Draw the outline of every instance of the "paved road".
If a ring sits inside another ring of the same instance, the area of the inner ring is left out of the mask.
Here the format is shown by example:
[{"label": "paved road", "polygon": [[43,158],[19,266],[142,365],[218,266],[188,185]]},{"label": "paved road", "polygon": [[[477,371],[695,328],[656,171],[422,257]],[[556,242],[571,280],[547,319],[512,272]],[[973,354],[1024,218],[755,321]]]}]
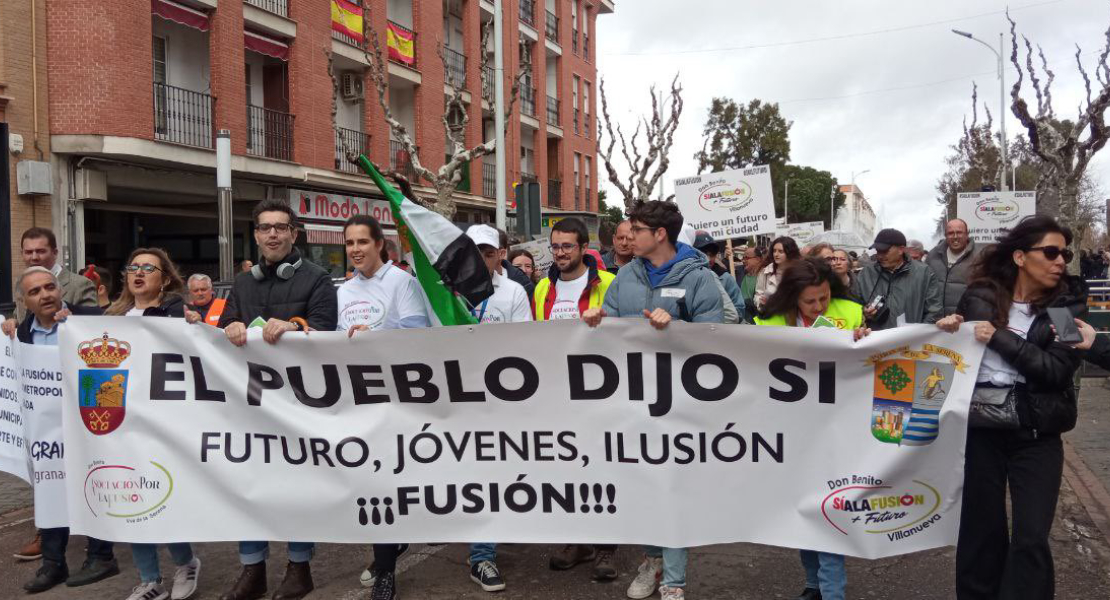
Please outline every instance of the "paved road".
[{"label": "paved road", "polygon": [[[1110,598],[1110,534],[1081,502],[1092,502],[1092,490],[1105,494],[1110,485],[1110,388],[1095,380],[1086,380],[1081,399],[1080,426],[1066,438],[1082,461],[1069,465],[1069,478],[1064,484],[1052,537],[1060,599]],[[802,574],[795,551],[747,544],[702,547],[691,551],[688,596],[692,600],[792,599],[802,587]],[[599,600],[623,598],[626,585],[634,575],[640,556],[638,548],[622,547],[616,556],[621,578],[612,584],[591,583],[586,566],[560,574],[546,569],[552,546],[510,545],[499,548],[499,562],[510,588],[495,596],[504,600],[547,599]],[[877,599],[946,600],[953,597],[954,548],[947,548],[876,561],[849,560],[849,598]],[[434,600],[475,599],[490,597],[469,581],[466,570],[466,546],[454,544],[436,547],[418,546],[401,564],[400,588],[404,598]],[[359,587],[358,578],[370,555],[366,546],[322,545],[312,565],[318,588],[310,599],[360,600],[368,598],[368,591]],[[0,515],[0,599],[23,598],[18,586],[33,575],[38,563],[16,563],[9,556],[33,535],[29,508]],[[235,577],[238,567],[234,544],[199,544],[196,549],[204,562],[197,600],[214,600]],[[59,588],[36,597],[45,600],[124,599],[138,579],[126,545],[121,545],[117,553],[124,573],[112,579],[83,589]],[[0,513],[31,500],[24,484],[0,473]],[[275,544],[269,576],[272,590],[277,586],[284,568],[284,548]],[[68,553],[71,566],[76,568],[82,559],[83,538],[75,538]],[[1087,474],[1076,490],[1071,486],[1081,468]],[[163,573],[170,577],[172,566],[163,551]]]},{"label": "paved road", "polygon": [[19,479],[5,472],[0,472],[0,516],[16,509],[25,507],[31,505],[33,501],[30,486]]}]

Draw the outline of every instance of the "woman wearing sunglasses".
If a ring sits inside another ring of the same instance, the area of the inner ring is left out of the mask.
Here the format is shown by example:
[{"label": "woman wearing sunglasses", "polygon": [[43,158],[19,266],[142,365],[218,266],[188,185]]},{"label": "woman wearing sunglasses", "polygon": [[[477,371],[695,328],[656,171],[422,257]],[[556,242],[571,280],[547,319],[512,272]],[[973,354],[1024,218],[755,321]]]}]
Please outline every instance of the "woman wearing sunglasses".
[{"label": "woman wearing sunglasses", "polygon": [[[184,283],[176,268],[164,250],[157,248],[139,248],[132,252],[123,270],[124,286],[120,296],[104,313],[110,315],[173,317],[183,318],[185,313],[183,293]],[[160,570],[156,544],[131,544],[132,554],[141,579],[140,585],[136,586],[127,600],[183,600],[193,595],[196,590],[201,560],[194,555],[189,543],[169,543],[168,549],[177,568],[170,589],[163,585]]]},{"label": "woman wearing sunglasses", "polygon": [[[1051,307],[1065,307],[1077,318],[1086,311],[1086,286],[1078,279],[1067,276],[1066,265],[1072,258],[1072,232],[1049,216],[1037,215],[1024,219],[996,244],[985,249],[973,270],[971,283],[959,302],[956,313],[937,322],[941,329],[954,332],[964,320],[975,321],[975,338],[987,345],[977,377],[967,432],[963,501],[956,561],[956,583],[958,600],[1013,598],[1043,600],[1054,598],[1054,569],[1048,537],[1053,520],[1061,481],[1063,452],[1060,434],[1076,426],[1077,409],[1073,378],[1082,360],[1082,352],[1057,340],[1046,311]],[[1010,487],[1013,521],[1007,524],[1006,486]]]}]

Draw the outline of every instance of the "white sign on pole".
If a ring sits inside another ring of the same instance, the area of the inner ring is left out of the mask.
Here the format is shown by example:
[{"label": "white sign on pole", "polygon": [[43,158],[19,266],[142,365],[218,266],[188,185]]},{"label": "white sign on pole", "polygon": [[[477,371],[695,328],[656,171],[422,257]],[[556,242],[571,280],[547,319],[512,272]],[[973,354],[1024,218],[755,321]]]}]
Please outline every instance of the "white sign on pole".
[{"label": "white sign on pole", "polygon": [[643,319],[606,318],[596,330],[576,321],[382,331],[350,338],[344,332],[287,333],[278,344],[265,344],[256,329],[245,347],[233,347],[220,330],[173,319],[71,317],[60,335],[64,378],[67,487],[73,532],[125,542],[200,541],[259,539],[352,543],[455,542],[492,538],[505,543],[620,543],[680,547],[742,541],[876,558],[954,544],[958,536],[968,404],[984,347],[967,327],[952,335],[929,325],[900,327],[853,342],[851,331],[672,323],[663,337]]},{"label": "white sign on pole", "polygon": [[554,258],[550,250],[550,243],[549,239],[545,237],[544,239],[527,242],[512,246],[510,250],[523,250],[527,251],[533,256],[534,262],[535,272],[539,273],[541,277],[546,277],[549,269],[553,263]]},{"label": "white sign on pole", "polygon": [[957,199],[957,217],[967,223],[971,240],[977,243],[993,243],[1006,233],[1023,218],[1036,214],[1036,192],[983,192],[959,193]]},{"label": "white sign on pole", "polygon": [[675,180],[675,200],[686,221],[696,230],[704,230],[717,239],[724,239],[774,233],[776,224],[770,171],[768,166],[758,166],[753,168],[720,172],[683,178]]},{"label": "white sign on pole", "polygon": [[25,441],[24,421],[20,399],[21,380],[19,362],[17,356],[18,343],[7,336],[0,335],[0,470],[16,476],[30,483],[28,452]]},{"label": "white sign on pole", "polygon": [[776,228],[775,237],[789,237],[794,239],[800,247],[809,244],[812,239],[825,231],[825,224],[821,221],[816,222],[809,222],[785,224],[780,223]]}]

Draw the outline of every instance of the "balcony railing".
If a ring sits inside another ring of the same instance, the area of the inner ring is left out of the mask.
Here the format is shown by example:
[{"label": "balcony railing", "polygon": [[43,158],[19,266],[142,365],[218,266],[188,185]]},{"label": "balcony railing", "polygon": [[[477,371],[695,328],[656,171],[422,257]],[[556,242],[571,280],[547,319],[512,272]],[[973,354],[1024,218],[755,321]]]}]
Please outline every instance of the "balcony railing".
[{"label": "balcony railing", "polygon": [[559,43],[559,19],[556,14],[550,11],[546,11],[545,34],[549,40],[555,43]]},{"label": "balcony railing", "polygon": [[522,86],[520,90],[522,109],[523,114],[533,117],[536,117],[536,109],[535,88],[531,86]]},{"label": "balcony railing", "polygon": [[416,70],[418,66],[416,46],[417,48],[416,36],[416,32],[402,25],[390,20],[387,25],[401,35],[406,36],[411,39],[412,57],[410,58],[403,56],[399,48],[388,47],[389,60]]},{"label": "balcony railing", "polygon": [[573,114],[573,130],[575,134],[579,134],[580,132],[579,118],[580,114],[580,109],[574,107]]},{"label": "balcony railing", "polygon": [[496,196],[496,165],[489,163],[483,163],[482,182],[482,186],[483,196],[493,198]]},{"label": "balcony railing", "polygon": [[584,117],[582,131],[583,129],[583,134],[588,140],[591,136],[591,121],[589,113],[585,113]]},{"label": "balcony railing", "polygon": [[592,189],[590,187],[586,187],[584,194],[584,203],[583,210],[590,210]]},{"label": "balcony railing", "polygon": [[582,46],[584,59],[589,62],[590,56],[589,34],[583,34],[583,41]]},{"label": "balcony railing", "polygon": [[281,160],[289,161],[293,160],[293,127],[294,115],[248,104],[248,123],[249,131],[247,149],[248,154]]},{"label": "balcony railing", "polygon": [[530,26],[535,26],[535,0],[520,0],[519,7],[520,5],[520,17],[521,21]]},{"label": "balcony railing", "polygon": [[444,47],[444,52],[446,67],[446,78],[449,85],[460,88],[465,88],[466,84],[466,73],[467,57],[463,54],[452,49]]},{"label": "balcony railing", "polygon": [[581,196],[580,198],[581,188],[577,185],[575,185],[574,190],[574,210],[581,210],[580,204]]},{"label": "balcony railing", "polygon": [[579,34],[577,29],[572,29],[572,50],[576,55],[578,52]]},{"label": "balcony railing", "polygon": [[371,136],[362,132],[340,127],[336,127],[336,142],[335,169],[341,171],[349,173],[362,173],[361,169],[356,163],[349,160],[348,153],[359,153],[369,156]]},{"label": "balcony railing", "polygon": [[557,208],[561,206],[561,180],[548,180],[548,206]]},{"label": "balcony railing", "polygon": [[494,91],[494,70],[490,65],[483,68],[482,79],[482,90],[483,98],[492,98]]},{"label": "balcony railing", "polygon": [[288,9],[287,0],[245,0],[246,3],[257,7],[267,11],[284,17],[288,17]]},{"label": "balcony railing", "polygon": [[181,144],[206,148],[214,148],[213,111],[215,99],[209,95],[156,82],[153,85],[153,97],[155,132],[155,139]]},{"label": "balcony railing", "polygon": [[416,172],[413,165],[412,158],[402,142],[395,140],[390,140],[390,169],[404,175],[414,186],[417,182]]},{"label": "balcony railing", "polygon": [[548,95],[546,98],[546,117],[547,123],[557,126],[559,125],[559,99]]}]

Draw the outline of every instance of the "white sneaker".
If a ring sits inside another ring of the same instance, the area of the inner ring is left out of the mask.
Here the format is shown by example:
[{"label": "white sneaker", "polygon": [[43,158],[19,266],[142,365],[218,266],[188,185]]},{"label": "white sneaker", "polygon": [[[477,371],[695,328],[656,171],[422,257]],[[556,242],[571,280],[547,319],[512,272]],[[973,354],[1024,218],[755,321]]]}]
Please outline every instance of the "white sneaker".
[{"label": "white sneaker", "polygon": [[661,600],[684,600],[685,598],[683,588],[671,587],[663,585],[659,587]]},{"label": "white sneaker", "polygon": [[200,558],[195,556],[190,563],[177,568],[174,577],[171,598],[173,600],[184,600],[191,597],[197,589],[199,575],[201,564]]},{"label": "white sneaker", "polygon": [[158,582],[143,583],[135,587],[127,600],[166,600],[170,597],[159,580]]},{"label": "white sneaker", "polygon": [[627,589],[626,595],[630,598],[637,600],[645,599],[653,595],[658,586],[662,576],[663,562],[662,557],[646,557],[638,569],[638,574]]}]

